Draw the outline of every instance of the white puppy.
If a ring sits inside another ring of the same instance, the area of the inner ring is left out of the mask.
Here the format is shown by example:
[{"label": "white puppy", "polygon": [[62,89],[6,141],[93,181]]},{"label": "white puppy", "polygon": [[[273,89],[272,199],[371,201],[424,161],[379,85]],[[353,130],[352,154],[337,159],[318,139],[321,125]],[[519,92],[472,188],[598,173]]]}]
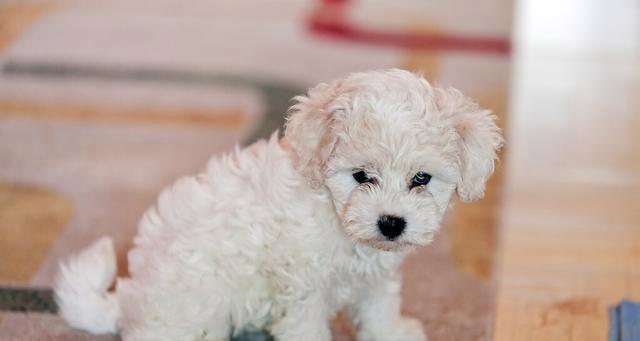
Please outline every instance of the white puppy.
[{"label": "white puppy", "polygon": [[118,278],[114,292],[107,291],[116,277],[115,256],[110,238],[103,238],[61,266],[55,289],[61,315],[70,325],[95,333],[121,333],[124,340],[226,340],[242,329],[267,328],[279,341],[330,340],[329,319],[345,306],[356,328],[358,340],[426,340],[420,322],[400,315],[399,264],[413,248],[430,243],[455,191],[463,202],[481,198],[502,140],[493,115],[454,89],[435,88],[418,75],[395,69],[354,74],[328,84],[321,84],[296,99],[297,103],[290,110],[284,138],[260,141],[247,148],[210,161],[204,173],[182,179],[161,193],[156,207],[147,211],[140,223],[133,249],[128,254],[130,278]]}]

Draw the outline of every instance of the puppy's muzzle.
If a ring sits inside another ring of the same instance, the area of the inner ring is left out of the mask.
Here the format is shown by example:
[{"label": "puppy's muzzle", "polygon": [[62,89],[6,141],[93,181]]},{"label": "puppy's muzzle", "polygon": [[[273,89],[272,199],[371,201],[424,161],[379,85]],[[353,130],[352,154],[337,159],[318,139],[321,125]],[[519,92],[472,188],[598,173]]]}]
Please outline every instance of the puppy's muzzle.
[{"label": "puppy's muzzle", "polygon": [[402,234],[406,226],[406,222],[404,218],[388,215],[384,215],[379,218],[377,224],[378,228],[383,236],[385,236],[388,240],[393,241]]}]

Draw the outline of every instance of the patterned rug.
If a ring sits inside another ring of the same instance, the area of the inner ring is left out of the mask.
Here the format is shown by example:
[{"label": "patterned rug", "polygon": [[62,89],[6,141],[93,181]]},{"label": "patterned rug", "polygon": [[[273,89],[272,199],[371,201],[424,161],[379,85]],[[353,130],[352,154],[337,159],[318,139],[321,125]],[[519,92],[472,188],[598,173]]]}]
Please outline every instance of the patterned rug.
[{"label": "patterned rug", "polygon": [[[420,71],[437,84],[456,86],[505,118],[512,2],[506,0],[433,2],[406,0],[384,6],[378,1],[276,1],[245,0],[230,2],[156,0],[151,4],[121,0],[96,2],[64,1],[0,1],[0,309],[0,340],[117,340],[112,336],[97,337],[68,328],[56,315],[49,288],[59,260],[104,234],[114,237],[121,263],[142,212],[153,203],[158,192],[179,176],[199,171],[211,155],[218,155],[237,144],[246,145],[280,128],[291,98],[320,81],[326,81],[354,71],[395,66]],[[405,266],[404,311],[422,319],[431,340],[486,340],[491,334],[494,288],[492,276],[501,175],[493,179],[486,199],[472,205],[456,205],[436,242],[410,258]],[[353,340],[352,330],[340,316],[333,324],[334,340]]]}]

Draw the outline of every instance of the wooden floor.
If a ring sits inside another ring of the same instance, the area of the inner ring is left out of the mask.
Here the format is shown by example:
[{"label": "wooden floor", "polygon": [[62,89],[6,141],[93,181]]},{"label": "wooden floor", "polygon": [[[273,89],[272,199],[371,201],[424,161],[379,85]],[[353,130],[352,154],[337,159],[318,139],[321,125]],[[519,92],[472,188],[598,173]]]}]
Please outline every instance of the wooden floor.
[{"label": "wooden floor", "polygon": [[526,0],[519,3],[516,13],[516,37],[507,165],[498,270],[499,286],[494,339],[502,341],[533,340],[606,340],[608,328],[607,308],[625,298],[640,300],[640,4],[637,0],[603,1],[574,1]]}]

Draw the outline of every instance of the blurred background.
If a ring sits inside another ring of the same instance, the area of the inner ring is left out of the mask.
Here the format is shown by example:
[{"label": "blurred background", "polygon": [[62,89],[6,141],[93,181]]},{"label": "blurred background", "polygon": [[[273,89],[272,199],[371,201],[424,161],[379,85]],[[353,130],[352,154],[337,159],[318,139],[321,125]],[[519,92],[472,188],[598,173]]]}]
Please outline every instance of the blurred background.
[{"label": "blurred background", "polygon": [[[120,0],[86,1],[78,0],[14,1],[0,0],[0,340],[118,340],[112,336],[96,337],[67,328],[56,316],[49,289],[58,260],[78,250],[105,233],[115,238],[122,263],[143,210],[152,205],[159,191],[178,177],[202,169],[210,155],[219,155],[237,144],[246,145],[281,128],[290,99],[318,83],[341,77],[355,71],[396,67],[422,72],[433,84],[457,88],[497,114],[508,141],[484,200],[471,204],[455,204],[434,244],[413,255],[404,266],[404,312],[422,319],[431,340],[604,340],[609,330],[607,308],[623,299],[640,299],[640,17],[638,0],[485,0],[310,0],[306,1]],[[340,315],[333,323],[334,340],[354,340],[351,328]]]}]

